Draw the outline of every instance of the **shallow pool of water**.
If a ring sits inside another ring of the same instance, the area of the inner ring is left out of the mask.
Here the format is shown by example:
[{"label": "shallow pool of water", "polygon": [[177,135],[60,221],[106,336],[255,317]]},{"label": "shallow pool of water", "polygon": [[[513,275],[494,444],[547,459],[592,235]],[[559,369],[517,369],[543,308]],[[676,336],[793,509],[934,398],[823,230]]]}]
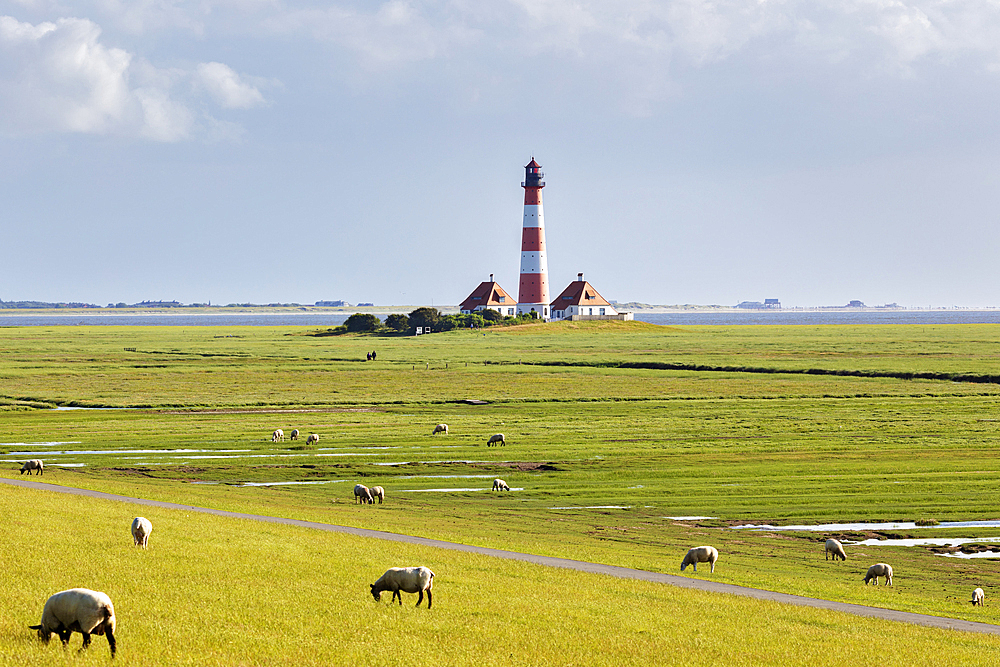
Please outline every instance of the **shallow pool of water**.
[{"label": "shallow pool of water", "polygon": [[881,539],[873,538],[860,541],[849,541],[845,540],[844,544],[852,545],[875,546],[904,546],[908,547],[919,546],[937,546],[956,547],[963,544],[987,542],[988,543],[1000,542],[1000,537],[987,537],[983,538],[911,538]]},{"label": "shallow pool of water", "polygon": [[246,482],[238,484],[239,487],[265,487],[289,485],[318,485],[347,482],[349,480],[317,480],[315,481],[292,481],[270,482]]},{"label": "shallow pool of water", "polygon": [[912,522],[853,523],[841,523],[781,526],[749,524],[733,526],[734,529],[740,529],[760,531],[793,531],[816,532],[845,531],[911,530],[915,529],[938,528],[998,527],[1000,527],[1000,520],[988,520],[984,521],[944,521],[932,526],[919,526]]},{"label": "shallow pool of water", "polygon": [[19,442],[13,443],[0,443],[0,446],[5,447],[48,447],[65,445],[70,444],[80,444],[80,441],[58,441],[56,442],[49,442],[27,443]]}]

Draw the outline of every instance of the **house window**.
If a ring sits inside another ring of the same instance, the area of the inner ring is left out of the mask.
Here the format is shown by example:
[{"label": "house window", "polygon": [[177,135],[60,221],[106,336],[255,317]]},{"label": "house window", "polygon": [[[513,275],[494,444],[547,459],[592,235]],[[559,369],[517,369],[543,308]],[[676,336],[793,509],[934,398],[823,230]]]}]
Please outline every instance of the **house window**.
[{"label": "house window", "polygon": [[497,298],[500,303],[504,303],[505,302],[505,298],[504,296],[501,296]]},{"label": "house window", "polygon": [[603,316],[604,314],[605,316],[605,308],[600,308],[599,310],[599,314]]},{"label": "house window", "polygon": [[589,308],[588,316],[589,315],[593,315],[593,308]]},{"label": "house window", "polygon": [[508,308],[508,315],[514,315],[514,308]]}]

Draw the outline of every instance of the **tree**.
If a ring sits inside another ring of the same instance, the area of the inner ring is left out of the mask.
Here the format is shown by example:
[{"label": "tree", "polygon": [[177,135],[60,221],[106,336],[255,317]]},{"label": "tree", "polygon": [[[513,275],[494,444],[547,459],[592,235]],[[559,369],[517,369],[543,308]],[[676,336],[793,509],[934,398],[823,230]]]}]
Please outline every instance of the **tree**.
[{"label": "tree", "polygon": [[411,312],[408,317],[409,321],[410,329],[413,333],[418,328],[437,330],[439,322],[441,318],[441,314],[437,309],[428,307],[421,307]]},{"label": "tree", "polygon": [[408,329],[410,325],[408,316],[404,314],[395,313],[387,316],[385,322],[385,326],[390,329],[396,331],[404,331]]},{"label": "tree", "polygon": [[484,309],[478,313],[486,323],[490,323],[490,324],[502,322],[505,317],[500,312],[490,309]]},{"label": "tree", "polygon": [[348,332],[366,332],[375,331],[381,327],[381,322],[377,316],[369,313],[355,313],[348,318],[345,322]]}]

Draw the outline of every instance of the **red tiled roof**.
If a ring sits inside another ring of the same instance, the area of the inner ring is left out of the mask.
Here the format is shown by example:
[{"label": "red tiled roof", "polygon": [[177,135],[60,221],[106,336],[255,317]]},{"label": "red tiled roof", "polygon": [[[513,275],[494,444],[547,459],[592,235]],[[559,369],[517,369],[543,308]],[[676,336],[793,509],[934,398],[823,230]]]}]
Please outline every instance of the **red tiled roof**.
[{"label": "red tiled roof", "polygon": [[575,280],[561,293],[551,302],[550,306],[552,310],[564,310],[570,306],[610,306],[611,304],[600,295],[587,281]]},{"label": "red tiled roof", "polygon": [[[495,282],[484,281],[474,290],[466,300],[461,303],[459,307],[460,311],[468,311],[473,312],[479,307],[493,307],[500,306],[511,307],[516,306],[516,300],[512,297]],[[500,297],[506,297],[503,302],[499,301]]]},{"label": "red tiled roof", "polygon": [[535,168],[537,169],[542,167],[538,164],[532,156],[531,162],[529,162],[529,164],[525,166],[526,170],[528,168]]}]

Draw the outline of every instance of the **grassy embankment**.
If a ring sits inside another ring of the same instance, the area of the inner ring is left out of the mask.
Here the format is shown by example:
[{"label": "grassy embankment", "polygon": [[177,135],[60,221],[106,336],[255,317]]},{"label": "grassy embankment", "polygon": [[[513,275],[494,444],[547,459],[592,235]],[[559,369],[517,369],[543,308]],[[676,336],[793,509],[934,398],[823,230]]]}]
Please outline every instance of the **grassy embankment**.
[{"label": "grassy embankment", "polygon": [[[0,617],[0,665],[109,664],[106,640],[97,636],[87,654],[77,656],[78,634],[65,654],[57,641],[43,648],[24,626],[36,622],[48,593],[83,583],[111,594],[118,619],[118,665],[283,665],[380,664],[389,665],[471,665],[491,661],[513,664],[593,664],[608,665],[735,664],[840,665],[844,664],[937,665],[943,655],[961,664],[986,664],[1000,649],[1000,638],[924,628],[555,569],[465,554],[182,512],[143,508],[155,526],[147,552],[133,548],[126,529],[134,508],[118,502],[70,498],[0,486],[0,508],[9,519],[0,550],[4,565],[0,572],[6,612]],[[389,563],[424,563],[436,571],[433,609],[413,607],[416,596],[404,594],[404,606],[371,600],[367,587]]]},{"label": "grassy embankment", "polygon": [[[923,549],[874,547],[849,549],[851,561],[835,564],[822,561],[820,535],[732,532],[728,523],[995,518],[1000,477],[995,461],[997,384],[777,373],[624,369],[601,365],[632,360],[708,367],[986,375],[1000,371],[989,326],[668,328],[618,323],[532,327],[482,333],[458,332],[418,338],[314,337],[297,328],[0,328],[0,373],[9,410],[0,412],[7,443],[79,442],[54,449],[103,452],[47,456],[47,481],[180,502],[413,533],[431,537],[673,572],[688,545],[713,542],[723,554],[714,579],[799,594],[993,622],[992,608],[973,609],[965,603],[972,587],[1000,581],[1000,569],[993,561],[945,559]],[[893,590],[866,588],[859,583],[865,566],[880,559],[895,564],[896,585]],[[376,508],[351,507],[350,489],[356,481],[385,486],[391,502]],[[269,443],[268,434],[275,427],[321,433],[320,447]],[[54,403],[138,407],[146,410],[54,412],[16,407]],[[484,491],[418,492],[434,488],[488,488],[494,474],[523,490],[500,498]],[[327,484],[243,488],[235,482],[323,481]],[[485,449],[486,435],[505,431],[509,447]],[[451,424],[452,435],[432,438],[429,431],[439,420]],[[708,515],[718,519],[678,522],[668,516]],[[489,405],[455,404],[466,397],[487,400]],[[86,464],[81,468],[54,468],[59,460]],[[536,366],[528,362],[567,362],[580,366]],[[363,362],[369,349],[379,350],[379,362]],[[8,452],[43,449],[0,444]],[[584,509],[596,505],[620,505],[622,509]]]}]

